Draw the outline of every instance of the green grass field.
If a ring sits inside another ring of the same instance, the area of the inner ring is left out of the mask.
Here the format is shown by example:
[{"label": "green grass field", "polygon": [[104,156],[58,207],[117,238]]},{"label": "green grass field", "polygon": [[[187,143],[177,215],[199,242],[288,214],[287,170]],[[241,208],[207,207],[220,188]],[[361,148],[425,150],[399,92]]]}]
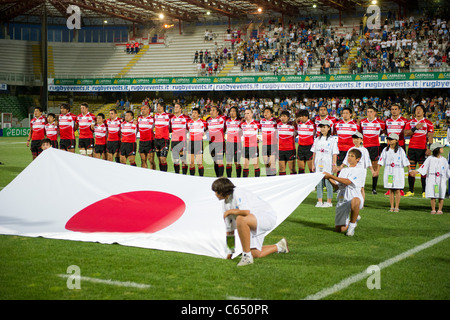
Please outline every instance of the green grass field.
[{"label": "green grass field", "polygon": [[[370,194],[371,174],[367,179],[365,208],[361,212],[361,218],[353,238],[334,232],[334,218],[335,208],[315,208],[316,192],[311,193],[286,221],[266,237],[265,244],[276,243],[282,236],[287,238],[291,252],[287,254],[275,254],[258,260],[251,266],[236,268],[239,259],[225,260],[188,254],[104,244],[0,235],[0,299],[5,300],[78,300],[95,299],[206,300],[247,299],[280,300],[300,300],[329,288],[354,275],[366,272],[368,267],[379,264],[438,237],[450,233],[449,199],[445,200],[444,215],[430,215],[430,202],[421,197],[420,180],[416,182],[416,196],[409,198],[402,197],[399,213],[388,213],[389,203],[380,178],[377,195]],[[367,277],[322,297],[329,300],[448,300],[450,296],[450,238],[433,245],[382,268],[379,274],[381,289],[368,289]],[[0,191],[31,162],[31,153],[25,145],[26,138],[2,138],[0,145]],[[81,289],[69,289],[67,285],[67,268],[72,265],[78,266],[82,274]],[[149,285],[144,288],[117,285],[128,282]],[[213,177],[214,171],[210,166],[204,173]],[[105,283],[100,280],[111,280],[116,282]],[[169,163],[169,172],[174,170]],[[28,198],[24,193],[23,200]]]}]

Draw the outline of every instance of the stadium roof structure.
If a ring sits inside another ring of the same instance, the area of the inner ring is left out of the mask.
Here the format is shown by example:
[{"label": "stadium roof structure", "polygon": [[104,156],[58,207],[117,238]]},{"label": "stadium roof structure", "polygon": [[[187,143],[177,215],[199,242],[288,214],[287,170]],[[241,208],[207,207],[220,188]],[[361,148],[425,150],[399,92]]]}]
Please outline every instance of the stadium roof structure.
[{"label": "stadium roof structure", "polygon": [[[289,16],[324,14],[331,12],[344,11],[350,11],[362,6],[367,6],[373,1],[369,0],[0,0],[0,22],[29,22],[29,17],[40,16],[45,12],[50,17],[68,18],[72,12],[67,13],[67,8],[71,5],[76,5],[82,10],[82,18],[111,18],[123,20],[122,22],[145,24],[160,19],[160,14],[169,19],[175,19],[185,21],[193,21],[204,20],[208,16],[215,19],[230,18],[239,18],[255,14],[278,14]],[[394,0],[388,1],[382,1],[405,6],[408,0]]]}]

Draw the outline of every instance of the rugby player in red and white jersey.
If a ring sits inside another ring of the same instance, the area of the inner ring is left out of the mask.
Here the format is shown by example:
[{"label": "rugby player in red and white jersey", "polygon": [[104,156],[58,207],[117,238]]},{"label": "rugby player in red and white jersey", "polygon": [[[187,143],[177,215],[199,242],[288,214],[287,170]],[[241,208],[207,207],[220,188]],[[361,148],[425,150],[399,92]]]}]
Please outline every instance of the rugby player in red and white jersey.
[{"label": "rugby player in red and white jersey", "polygon": [[204,176],[203,157],[203,136],[207,128],[207,124],[206,121],[200,118],[201,113],[199,108],[193,108],[192,110],[191,119],[188,120],[187,124],[189,140],[189,155],[190,153],[189,169],[190,175],[195,175],[195,165],[197,164],[198,171],[200,176]]},{"label": "rugby player in red and white jersey", "polygon": [[332,135],[336,134],[335,127],[335,126],[338,121],[339,120],[334,117],[329,115],[328,112],[326,105],[321,105],[318,110],[318,114],[315,118],[314,120],[316,132],[316,137],[320,136],[320,131],[319,126],[320,122],[324,120],[327,120],[331,122],[331,129]]},{"label": "rugby player in red and white jersey", "polygon": [[56,121],[56,115],[53,113],[49,113],[47,116],[47,122],[45,125],[45,133],[47,137],[50,141],[51,147],[58,149],[59,148],[58,139],[58,125]]},{"label": "rugby player in red and white jersey", "polygon": [[306,163],[311,173],[312,164],[313,152],[311,152],[312,145],[314,144],[315,130],[315,123],[309,119],[309,111],[305,109],[297,111],[296,118],[296,126],[298,137],[298,146],[297,155],[298,173],[300,174],[305,172]]},{"label": "rugby player in red and white jersey", "polygon": [[225,142],[224,133],[226,129],[226,118],[221,115],[220,109],[216,106],[211,106],[210,111],[210,116],[207,120],[207,127],[209,135],[210,142],[209,146],[209,150],[212,158],[214,162],[214,169],[217,178],[223,176],[224,170],[223,160],[224,156],[224,146]]},{"label": "rugby player in red and white jersey", "polygon": [[280,120],[277,125],[278,136],[279,158],[279,175],[286,175],[286,165],[289,165],[290,174],[296,174],[295,167],[296,152],[295,147],[295,138],[297,134],[295,123],[290,121],[290,115],[289,111],[283,110],[280,115]]},{"label": "rugby player in red and white jersey", "polygon": [[378,179],[379,169],[378,163],[380,152],[380,144],[379,139],[382,132],[385,131],[385,122],[377,118],[377,109],[372,106],[367,106],[367,118],[362,119],[359,124],[363,135],[363,145],[368,151],[372,165],[373,172],[372,179],[372,193],[376,194],[377,183]]},{"label": "rugby player in red and white jersey", "polygon": [[[410,137],[408,148],[407,156],[410,162],[410,166],[411,170],[415,170],[417,163],[420,167],[425,160],[426,156],[432,155],[429,146],[433,143],[434,127],[432,122],[425,118],[426,110],[424,106],[419,104],[415,107],[413,112],[414,116],[405,126],[405,135]],[[409,190],[404,196],[414,196],[414,188],[415,176],[408,175]],[[426,180],[426,176],[421,176],[422,192],[424,198],[425,196]]]},{"label": "rugby player in red and white jersey", "polygon": [[337,160],[337,167],[341,166],[342,163],[345,158],[347,152],[350,148],[354,146],[353,139],[352,137],[355,132],[360,131],[360,127],[355,120],[352,119],[353,112],[351,108],[345,107],[342,111],[342,119],[335,124],[335,132],[338,137],[338,144],[339,154]]},{"label": "rugby player in red and white jersey", "polygon": [[[33,161],[42,151],[41,144],[41,140],[45,139],[45,126],[47,121],[45,116],[43,115],[43,111],[41,107],[34,107],[34,117],[30,123],[30,132],[27,141],[26,146],[30,148],[32,155]],[[30,145],[30,140],[31,142],[31,148]]]},{"label": "rugby player in red and white jersey", "polygon": [[174,168],[175,173],[180,173],[180,160],[182,164],[182,173],[187,174],[188,165],[187,164],[187,136],[186,138],[187,130],[187,124],[189,117],[183,114],[181,105],[178,103],[174,103],[173,116],[170,121],[171,131],[172,131],[171,140],[171,145],[172,157]]},{"label": "rugby player in red and white jersey", "polygon": [[121,136],[120,157],[120,161],[122,164],[126,164],[128,159],[131,166],[136,166],[135,160],[136,150],[137,123],[134,118],[134,113],[131,111],[126,111],[125,116],[125,120],[121,124]]},{"label": "rugby player in red and white jersey", "polygon": [[269,107],[265,107],[263,113],[264,118],[260,119],[261,130],[262,140],[262,151],[263,159],[266,169],[266,176],[276,176],[276,163],[278,156],[278,148],[277,125],[279,120],[273,117],[273,110]]},{"label": "rugby player in red and white jersey", "polygon": [[106,160],[107,158],[106,143],[107,145],[107,128],[105,120],[105,116],[103,113],[99,113],[96,118],[96,123],[92,125],[94,132],[94,137],[95,141],[94,148],[94,158],[102,159]]},{"label": "rugby player in red and white jersey", "polygon": [[239,117],[239,111],[236,106],[232,106],[229,110],[229,116],[226,121],[226,146],[225,150],[226,156],[226,171],[227,177],[232,177],[232,165],[234,161],[236,172],[236,177],[241,177],[242,168],[241,166],[241,162],[242,146],[241,142],[242,134],[240,125],[242,121]]},{"label": "rugby player in red and white jersey", "polygon": [[109,113],[109,118],[106,122],[107,130],[108,130],[107,145],[106,150],[107,148],[107,160],[111,161],[115,160],[115,162],[120,163],[120,149],[121,131],[120,133],[121,124],[123,120],[117,116],[117,112],[115,109],[111,109]]},{"label": "rugby player in red and white jersey", "polygon": [[401,116],[401,108],[398,104],[393,104],[390,108],[391,115],[390,118],[386,119],[385,123],[385,127],[386,135],[387,136],[394,133],[399,136],[399,146],[403,147],[406,153],[404,131],[406,124],[409,120]]},{"label": "rugby player in red and white jersey", "polygon": [[89,112],[87,103],[80,104],[80,109],[81,113],[77,117],[78,126],[79,132],[79,139],[78,143],[79,153],[83,155],[93,156],[94,140],[92,126],[96,121],[96,116],[90,112]]},{"label": "rugby player in red and white jersey", "polygon": [[76,141],[75,140],[75,131],[78,129],[77,116],[70,112],[70,106],[67,104],[61,104],[60,109],[61,113],[59,116],[58,120],[60,139],[60,148],[70,152],[75,152]]},{"label": "rugby player in red and white jersey", "polygon": [[255,177],[260,177],[260,171],[258,159],[259,156],[258,151],[258,133],[261,127],[260,123],[253,119],[253,110],[249,108],[244,111],[244,119],[241,124],[241,128],[244,139],[244,156],[243,177],[248,177],[249,173],[249,165],[251,161],[254,169],[254,173]]},{"label": "rugby player in red and white jersey", "polygon": [[157,111],[154,116],[155,122],[155,149],[159,164],[160,171],[164,171],[167,172],[167,157],[169,149],[170,143],[170,120],[174,115],[165,112],[166,108],[165,104],[161,102],[157,104]]},{"label": "rugby player in red and white jersey", "polygon": [[141,105],[141,113],[137,120],[137,125],[139,133],[139,152],[141,160],[141,167],[144,168],[156,169],[154,153],[155,149],[154,148],[154,118],[150,114],[150,109],[148,104]]}]

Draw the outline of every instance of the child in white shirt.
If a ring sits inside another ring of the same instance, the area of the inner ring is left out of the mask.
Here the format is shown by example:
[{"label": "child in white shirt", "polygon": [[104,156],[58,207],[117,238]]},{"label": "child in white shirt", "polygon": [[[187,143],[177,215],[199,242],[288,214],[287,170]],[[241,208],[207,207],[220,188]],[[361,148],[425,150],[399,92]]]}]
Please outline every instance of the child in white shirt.
[{"label": "child in white shirt", "polygon": [[[327,120],[322,120],[319,125],[320,131],[320,135],[315,140],[311,150],[313,153],[313,158],[312,171],[317,172],[324,172],[333,173],[333,168],[336,168],[337,155],[339,152],[336,139],[331,136],[331,123]],[[317,186],[317,195],[318,201],[315,207],[332,207],[333,189],[329,181],[327,180],[321,180]],[[324,181],[327,189],[327,202],[323,202],[322,198],[323,196],[323,187]]]},{"label": "child in white shirt", "polygon": [[347,160],[350,166],[341,170],[337,178],[329,173],[325,173],[325,179],[329,180],[335,189],[339,189],[338,194],[338,202],[336,206],[335,229],[338,232],[343,232],[347,231],[346,236],[353,236],[356,227],[356,223],[359,219],[359,213],[365,203],[360,189],[364,187],[365,182],[363,173],[364,169],[357,167],[357,163],[361,160],[361,151],[354,149],[347,152]]},{"label": "child in white shirt", "polygon": [[[443,205],[446,191],[446,183],[450,176],[450,169],[446,159],[443,156],[443,145],[439,143],[433,143],[430,148],[432,155],[428,157],[419,169],[411,171],[411,174],[419,173],[422,175],[426,175],[426,185],[425,194],[426,198],[430,198],[431,206],[431,214],[442,214]],[[436,211],[436,199],[438,199],[438,211]]]},{"label": "child in white shirt", "polygon": [[410,163],[403,148],[400,147],[398,143],[399,137],[397,134],[391,134],[387,137],[388,147],[383,149],[378,164],[385,167],[384,172],[384,187],[389,190],[390,212],[399,212],[399,205],[401,197],[401,190],[403,190],[405,183],[404,168],[407,167],[409,172],[410,168]]},{"label": "child in white shirt", "polygon": [[[356,166],[364,169],[364,181],[366,180],[367,172],[367,168],[369,168],[372,174],[372,176],[374,175],[374,171],[372,165],[372,164],[368,150],[362,145],[363,141],[363,135],[359,132],[355,132],[355,133],[352,137],[353,139],[354,147],[351,147],[348,151],[349,151],[353,149],[358,149],[361,153],[361,158],[358,162]],[[338,167],[338,171],[342,170],[343,167],[349,165],[347,159],[348,152],[347,153],[347,154],[343,161],[342,166]],[[365,192],[363,187],[361,190],[364,200],[365,198]]]}]

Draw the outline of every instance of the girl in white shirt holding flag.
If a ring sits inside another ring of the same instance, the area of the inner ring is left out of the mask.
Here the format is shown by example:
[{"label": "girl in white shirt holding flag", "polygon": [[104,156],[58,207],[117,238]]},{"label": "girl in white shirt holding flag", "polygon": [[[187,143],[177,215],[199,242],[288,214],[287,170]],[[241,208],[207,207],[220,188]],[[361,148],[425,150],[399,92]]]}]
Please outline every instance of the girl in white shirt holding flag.
[{"label": "girl in white shirt holding flag", "polygon": [[[329,173],[336,172],[336,163],[339,152],[336,139],[331,136],[331,121],[327,120],[322,120],[319,124],[320,134],[315,140],[311,150],[313,153],[313,158],[312,171],[316,172]],[[321,180],[317,186],[317,195],[318,201],[315,207],[332,207],[333,191],[332,184],[327,180],[324,181],[327,189],[327,202],[323,202],[322,198],[323,196],[323,188],[324,180]]]}]

